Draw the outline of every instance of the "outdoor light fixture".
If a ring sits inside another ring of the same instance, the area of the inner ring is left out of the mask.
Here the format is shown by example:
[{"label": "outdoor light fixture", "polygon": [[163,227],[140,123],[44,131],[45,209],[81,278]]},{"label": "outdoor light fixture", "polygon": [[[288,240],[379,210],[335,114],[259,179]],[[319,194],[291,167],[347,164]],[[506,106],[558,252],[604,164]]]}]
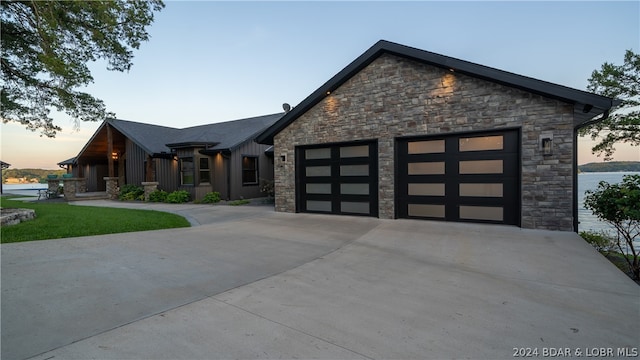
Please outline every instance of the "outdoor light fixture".
[{"label": "outdoor light fixture", "polygon": [[112,151],[111,156],[113,160],[117,160],[118,158],[118,154],[117,152],[113,152]]},{"label": "outdoor light fixture", "polygon": [[541,145],[542,151],[544,156],[549,156],[553,154],[553,142],[552,138],[546,137],[541,139]]}]

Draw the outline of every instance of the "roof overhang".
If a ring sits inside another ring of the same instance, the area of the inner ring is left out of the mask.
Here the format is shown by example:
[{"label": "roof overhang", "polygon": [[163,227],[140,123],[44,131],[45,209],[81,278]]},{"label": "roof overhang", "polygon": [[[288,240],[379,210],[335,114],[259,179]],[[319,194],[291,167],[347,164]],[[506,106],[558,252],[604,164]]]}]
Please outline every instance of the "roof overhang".
[{"label": "roof overhang", "polygon": [[459,73],[535,93],[543,96],[557,99],[574,105],[574,128],[579,127],[597,116],[605,113],[613,107],[619,104],[618,100],[524,76],[466,61],[391,42],[380,40],[365,52],[310,95],[270,127],[256,137],[256,141],[265,144],[273,144],[274,136],[340,86],[383,54],[391,54]]},{"label": "roof overhang", "polygon": [[180,143],[176,143],[166,144],[166,146],[172,149],[197,148],[210,148],[214,147],[219,144],[221,143],[219,142],[182,142]]}]

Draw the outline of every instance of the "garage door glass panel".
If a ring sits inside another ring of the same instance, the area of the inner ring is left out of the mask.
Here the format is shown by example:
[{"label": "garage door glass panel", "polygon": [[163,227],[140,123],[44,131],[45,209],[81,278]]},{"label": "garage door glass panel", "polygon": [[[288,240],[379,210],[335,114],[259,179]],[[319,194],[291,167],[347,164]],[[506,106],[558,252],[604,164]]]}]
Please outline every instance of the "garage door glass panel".
[{"label": "garage door glass panel", "polygon": [[431,183],[408,183],[408,195],[415,196],[445,196],[445,184]]},{"label": "garage door glass panel", "polygon": [[306,192],[309,194],[331,194],[331,184],[325,183],[309,183],[307,184],[306,185]]},{"label": "garage door glass panel", "polygon": [[445,162],[416,162],[414,163],[408,163],[408,175],[439,175],[445,173]]},{"label": "garage door glass panel", "polygon": [[423,204],[408,204],[408,216],[424,217],[443,218],[445,217],[445,205]]},{"label": "garage door glass panel", "polygon": [[459,196],[480,197],[503,197],[503,184],[499,183],[461,183],[459,186]]},{"label": "garage door glass panel", "polygon": [[331,176],[331,167],[329,166],[307,166],[305,170],[306,170],[306,176],[309,177],[327,176]]},{"label": "garage door glass panel", "polygon": [[459,174],[499,174],[503,173],[503,160],[475,160],[471,161],[459,161]]},{"label": "garage door glass panel", "polygon": [[445,149],[445,140],[431,140],[429,141],[417,141],[408,143],[408,154],[418,154],[439,153],[444,153]]},{"label": "garage door glass panel", "polygon": [[308,211],[318,211],[331,212],[332,210],[332,205],[331,201],[323,201],[311,200],[307,200],[306,203],[306,207]]},{"label": "garage door glass panel", "polygon": [[474,151],[501,150],[504,148],[503,136],[498,136],[473,137],[469,138],[459,138],[459,152]]},{"label": "garage door glass panel", "polygon": [[316,149],[306,149],[305,152],[305,159],[309,160],[316,159],[328,159],[331,157],[331,153],[330,148],[320,148]]},{"label": "garage door glass panel", "polygon": [[358,183],[354,184],[348,183],[350,184],[341,184],[340,186],[341,190],[341,194],[354,195],[369,195],[369,184],[367,183]]},{"label": "garage door glass panel", "polygon": [[340,150],[340,157],[342,158],[361,157],[368,157],[369,155],[369,146],[367,145],[360,145],[362,146],[357,146],[341,147]]},{"label": "garage door glass panel", "polygon": [[369,165],[341,165],[340,168],[340,175],[343,176],[369,176]]},{"label": "garage door glass panel", "polygon": [[461,205],[459,208],[460,213],[459,216],[461,219],[478,220],[503,221],[504,218],[503,213],[503,207],[472,206],[465,206]]},{"label": "garage door glass panel", "polygon": [[370,209],[368,208],[370,207],[369,202],[350,202],[342,201],[341,204],[341,211],[344,212],[353,213],[368,214]]}]

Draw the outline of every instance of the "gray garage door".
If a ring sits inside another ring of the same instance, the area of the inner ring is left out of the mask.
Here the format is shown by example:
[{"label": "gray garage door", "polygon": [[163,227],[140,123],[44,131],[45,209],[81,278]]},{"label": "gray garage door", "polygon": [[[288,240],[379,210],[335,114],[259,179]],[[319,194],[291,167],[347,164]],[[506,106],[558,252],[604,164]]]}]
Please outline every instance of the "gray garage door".
[{"label": "gray garage door", "polygon": [[516,130],[499,132],[450,136],[399,139],[397,143],[396,209],[398,218],[417,218],[456,221],[481,222],[519,225],[520,218],[519,187],[519,134]]},{"label": "gray garage door", "polygon": [[296,190],[298,211],[307,212],[372,216],[378,216],[377,175],[377,142],[373,141],[314,146],[298,147],[296,151],[296,163],[297,183]]}]

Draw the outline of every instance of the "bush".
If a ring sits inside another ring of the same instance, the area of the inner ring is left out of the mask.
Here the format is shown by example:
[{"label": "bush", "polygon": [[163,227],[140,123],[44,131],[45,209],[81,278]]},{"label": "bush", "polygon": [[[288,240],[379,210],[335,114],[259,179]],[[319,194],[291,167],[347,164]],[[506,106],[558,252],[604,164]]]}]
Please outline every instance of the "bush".
[{"label": "bush", "polygon": [[239,199],[241,200],[237,200],[229,202],[228,205],[235,206],[243,205],[251,203],[249,202],[251,201],[244,199]]},{"label": "bush", "polygon": [[617,230],[617,234],[614,240],[615,246],[624,257],[628,265],[630,271],[635,280],[640,280],[640,249],[637,249],[634,241],[640,234],[640,175],[625,175],[621,183],[617,184],[610,184],[601,180],[596,191],[586,191],[584,200],[585,208],[590,209],[599,219],[608,223]]},{"label": "bush", "polygon": [[162,190],[155,190],[149,194],[149,201],[152,202],[165,202],[167,198],[168,194],[166,191]]},{"label": "bush", "polygon": [[144,191],[143,187],[135,185],[127,184],[128,185],[123,185],[120,189],[119,195],[119,199],[124,201],[137,200],[144,199]]},{"label": "bush", "polygon": [[270,198],[274,197],[275,190],[274,189],[274,182],[273,180],[261,179],[260,191],[264,193]]},{"label": "bush", "polygon": [[616,244],[616,240],[603,231],[599,232],[586,231],[588,232],[580,232],[580,236],[591,245],[599,252],[606,255],[613,250]]},{"label": "bush", "polygon": [[200,202],[209,204],[210,203],[217,203],[221,201],[221,197],[219,192],[208,192]]},{"label": "bush", "polygon": [[168,194],[166,198],[166,202],[169,203],[184,203],[189,201],[190,199],[190,193],[184,190],[179,190]]}]

